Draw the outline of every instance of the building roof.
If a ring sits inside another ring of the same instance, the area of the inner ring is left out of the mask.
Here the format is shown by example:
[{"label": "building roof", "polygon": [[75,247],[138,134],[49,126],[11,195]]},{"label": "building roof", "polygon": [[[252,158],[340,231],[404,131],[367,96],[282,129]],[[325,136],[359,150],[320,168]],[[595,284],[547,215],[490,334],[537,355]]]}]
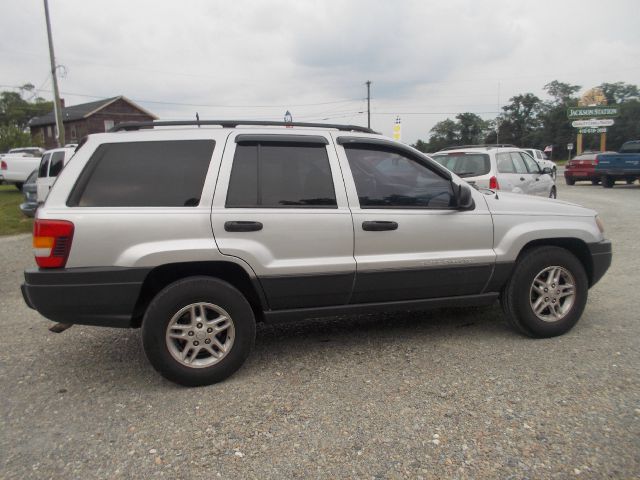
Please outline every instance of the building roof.
[{"label": "building roof", "polygon": [[[94,114],[120,99],[128,103],[142,112],[155,119],[159,118],[158,117],[123,96],[118,96],[92,102],[65,107],[62,110],[62,117],[63,123],[80,120],[88,117]],[[35,117],[29,121],[29,126],[33,127],[47,125],[55,124],[55,119],[54,110],[47,114],[39,117]]]}]

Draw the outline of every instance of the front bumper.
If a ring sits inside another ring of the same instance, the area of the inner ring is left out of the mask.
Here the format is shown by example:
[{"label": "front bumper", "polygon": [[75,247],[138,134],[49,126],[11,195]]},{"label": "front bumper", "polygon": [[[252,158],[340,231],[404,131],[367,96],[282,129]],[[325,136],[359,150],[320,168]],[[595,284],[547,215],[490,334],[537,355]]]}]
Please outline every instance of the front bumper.
[{"label": "front bumper", "polygon": [[21,287],[23,297],[28,306],[36,310],[48,319],[63,323],[107,326],[112,327],[131,327],[135,308],[144,280],[150,269],[146,268],[130,268],[114,267],[106,268],[37,269],[29,269],[24,272],[25,282]]},{"label": "front bumper", "polygon": [[590,277],[590,287],[596,284],[604,275],[610,266],[612,261],[612,246],[610,241],[606,240],[596,243],[588,244],[589,250],[591,255],[592,267],[592,271]]}]

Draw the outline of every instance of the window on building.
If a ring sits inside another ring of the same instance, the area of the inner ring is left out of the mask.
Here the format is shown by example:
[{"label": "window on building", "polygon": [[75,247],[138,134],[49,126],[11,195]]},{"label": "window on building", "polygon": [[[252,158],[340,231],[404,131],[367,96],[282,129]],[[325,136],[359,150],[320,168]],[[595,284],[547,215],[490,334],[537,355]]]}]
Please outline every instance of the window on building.
[{"label": "window on building", "polygon": [[46,134],[47,138],[51,138],[52,136],[52,128],[51,126],[47,126],[46,130]]},{"label": "window on building", "polygon": [[112,128],[113,128],[115,124],[114,120],[104,120],[104,124],[105,132],[107,132]]}]

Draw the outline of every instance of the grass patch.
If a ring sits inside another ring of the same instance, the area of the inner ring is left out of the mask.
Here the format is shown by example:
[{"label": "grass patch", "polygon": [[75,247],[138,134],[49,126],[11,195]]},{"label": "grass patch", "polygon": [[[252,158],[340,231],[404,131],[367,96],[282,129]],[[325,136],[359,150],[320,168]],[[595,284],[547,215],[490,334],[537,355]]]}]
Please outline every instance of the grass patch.
[{"label": "grass patch", "polygon": [[32,231],[33,219],[23,215],[18,206],[23,202],[24,196],[14,185],[0,185],[0,236],[10,235],[24,233],[29,233]]}]

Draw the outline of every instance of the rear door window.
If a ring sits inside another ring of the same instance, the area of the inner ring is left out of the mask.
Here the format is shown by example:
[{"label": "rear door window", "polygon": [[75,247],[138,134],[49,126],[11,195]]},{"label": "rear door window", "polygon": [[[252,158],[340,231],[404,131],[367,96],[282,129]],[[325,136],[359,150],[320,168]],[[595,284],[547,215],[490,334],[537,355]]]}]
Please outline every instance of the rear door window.
[{"label": "rear door window", "polygon": [[461,177],[471,177],[484,175],[490,173],[490,160],[488,154],[470,153],[453,153],[447,154],[434,155],[432,158],[443,166]]},{"label": "rear door window", "polygon": [[214,140],[175,140],[169,141],[129,142],[103,144],[96,149],[79,178],[67,202],[68,206],[95,207],[190,207],[198,205],[215,144]]},{"label": "rear door window", "polygon": [[226,207],[235,208],[295,208],[299,207],[316,208],[337,208],[336,194],[325,144],[304,143],[262,142],[239,143],[236,148],[226,201]]},{"label": "rear door window", "polygon": [[49,161],[51,157],[51,153],[47,153],[42,157],[39,168],[38,173],[38,177],[41,178],[47,177],[49,168]]},{"label": "rear door window", "polygon": [[497,153],[496,156],[497,165],[497,169],[499,173],[511,174],[515,173],[515,168],[513,162],[509,153]]},{"label": "rear door window", "polygon": [[50,163],[49,174],[50,177],[56,177],[62,169],[64,165],[65,151],[60,151],[58,152],[54,152],[51,157]]}]

